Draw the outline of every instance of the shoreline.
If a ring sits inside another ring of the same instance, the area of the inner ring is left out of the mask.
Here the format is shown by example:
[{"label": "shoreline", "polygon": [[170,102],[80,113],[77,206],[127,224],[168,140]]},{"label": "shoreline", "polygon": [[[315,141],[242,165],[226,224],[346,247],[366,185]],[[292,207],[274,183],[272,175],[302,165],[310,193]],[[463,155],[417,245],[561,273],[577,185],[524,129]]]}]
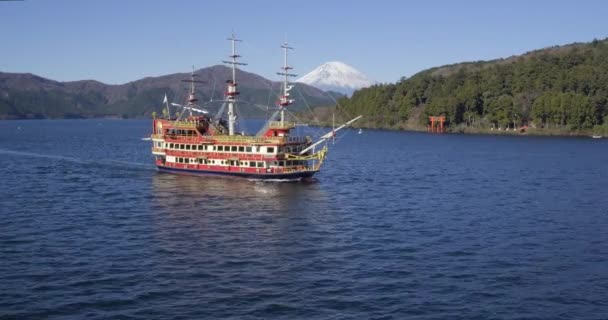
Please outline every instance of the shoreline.
[{"label": "shoreline", "polygon": [[[485,135],[504,136],[519,136],[524,137],[528,136],[545,137],[590,137],[597,135],[604,137],[608,137],[608,134],[598,133],[594,133],[591,129],[585,130],[576,130],[570,131],[563,129],[549,129],[529,128],[523,133],[518,130],[492,130],[488,128],[464,128],[457,130],[451,130],[448,127],[445,134]],[[398,131],[422,133],[437,134],[442,134],[440,133],[429,133],[426,128],[418,127],[379,127],[357,126],[352,126],[351,129],[376,130]],[[310,125],[310,126],[331,128],[331,124],[322,123],[318,125]]]},{"label": "shoreline", "polygon": [[[599,133],[595,133],[591,130],[583,130],[569,131],[562,129],[549,129],[529,128],[523,133],[518,130],[493,130],[485,128],[462,128],[458,130],[451,130],[448,127],[446,134],[484,135],[507,136],[522,136],[520,137],[531,136],[560,137],[591,137],[595,135],[603,136],[601,138],[608,138],[608,134]],[[126,118],[120,117],[107,116],[103,117],[62,118],[0,118],[0,122],[23,121],[32,121],[77,120],[146,120],[152,118],[147,116]],[[426,128],[416,127],[380,127],[358,126],[351,126],[350,129],[376,130],[397,131],[423,133],[429,133]],[[309,124],[309,126],[316,127],[331,128],[332,124],[323,123],[318,124]]]}]

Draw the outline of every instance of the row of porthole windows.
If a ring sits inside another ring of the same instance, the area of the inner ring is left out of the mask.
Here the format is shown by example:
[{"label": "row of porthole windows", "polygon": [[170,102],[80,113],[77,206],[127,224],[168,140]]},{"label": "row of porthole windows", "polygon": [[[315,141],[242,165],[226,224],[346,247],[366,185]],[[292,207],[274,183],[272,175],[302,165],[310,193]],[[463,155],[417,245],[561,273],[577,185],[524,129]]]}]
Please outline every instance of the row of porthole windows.
[{"label": "row of porthole windows", "polygon": [[271,165],[283,167],[286,166],[297,166],[306,165],[306,161],[300,160],[286,160],[282,161],[273,161]]},{"label": "row of porthole windows", "polygon": [[287,146],[283,148],[282,149],[287,153],[296,153],[302,151],[304,148],[304,146]]},{"label": "row of porthole windows", "polygon": [[191,136],[197,136],[197,134],[195,130],[185,129],[167,129],[166,134],[169,135]]},{"label": "row of porthole windows", "polygon": [[[177,157],[176,160],[177,163],[194,164],[201,164],[234,166],[258,168],[265,168],[265,162],[261,161],[247,161],[227,160],[211,159],[191,158],[187,158]],[[306,161],[300,160],[287,160],[283,161],[274,161],[269,164],[276,166],[284,167],[285,166],[297,166],[306,165]]]},{"label": "row of porthole windows", "polygon": [[193,164],[200,164],[217,165],[234,166],[245,167],[264,168],[266,163],[262,161],[245,161],[227,160],[211,159],[191,158],[187,158],[177,157],[175,159],[176,163]]},{"label": "row of porthole windows", "polygon": [[[189,144],[167,143],[165,141],[164,146],[166,149],[179,150],[209,151],[219,152],[246,153],[261,153],[261,147],[257,146],[225,146],[221,145],[217,146],[213,145],[193,145]],[[266,153],[274,154],[276,149],[275,147],[266,147]],[[159,142],[159,148],[162,147],[162,142]]]}]

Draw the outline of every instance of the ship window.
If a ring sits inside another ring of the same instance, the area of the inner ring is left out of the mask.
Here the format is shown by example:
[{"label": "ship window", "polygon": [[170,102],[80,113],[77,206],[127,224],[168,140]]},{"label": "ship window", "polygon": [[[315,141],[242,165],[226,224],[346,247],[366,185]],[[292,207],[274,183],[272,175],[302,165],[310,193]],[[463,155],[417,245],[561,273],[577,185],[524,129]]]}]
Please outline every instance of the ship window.
[{"label": "ship window", "polygon": [[267,153],[274,153],[274,147],[267,147]]},{"label": "ship window", "polygon": [[198,150],[203,150],[203,145],[198,145]]},{"label": "ship window", "polygon": [[223,146],[217,146],[217,151],[223,151]]},{"label": "ship window", "polygon": [[237,150],[237,146],[232,146],[231,149],[232,152],[236,152]]},{"label": "ship window", "polygon": [[252,151],[252,147],[251,146],[247,146],[246,148],[246,152],[250,153]]},{"label": "ship window", "polygon": [[249,167],[255,167],[256,166],[256,162],[252,161],[250,162],[249,163]]},{"label": "ship window", "polygon": [[245,150],[244,146],[239,146],[238,149],[239,152],[244,152]]},{"label": "ship window", "polygon": [[185,148],[186,150],[190,150],[190,145],[186,145]]},{"label": "ship window", "polygon": [[262,168],[264,167],[264,162],[257,162],[257,167]]},{"label": "ship window", "polygon": [[174,144],[172,143],[171,142],[169,148],[173,149],[174,148]]},{"label": "ship window", "polygon": [[182,150],[185,148],[183,144],[179,144],[179,149],[183,149]]}]

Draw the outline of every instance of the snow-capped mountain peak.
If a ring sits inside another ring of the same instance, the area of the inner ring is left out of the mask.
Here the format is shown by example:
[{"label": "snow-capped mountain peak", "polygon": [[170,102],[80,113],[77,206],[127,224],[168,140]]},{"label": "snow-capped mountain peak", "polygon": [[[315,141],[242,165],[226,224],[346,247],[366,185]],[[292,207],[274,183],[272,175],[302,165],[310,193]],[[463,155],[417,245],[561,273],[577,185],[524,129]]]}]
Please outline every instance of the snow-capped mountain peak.
[{"label": "snow-capped mountain peak", "polygon": [[373,85],[375,82],[371,80],[366,76],[351,66],[339,61],[333,61],[322,64],[296,81],[313,86],[323,90],[330,90],[340,92],[349,95],[355,90]]}]

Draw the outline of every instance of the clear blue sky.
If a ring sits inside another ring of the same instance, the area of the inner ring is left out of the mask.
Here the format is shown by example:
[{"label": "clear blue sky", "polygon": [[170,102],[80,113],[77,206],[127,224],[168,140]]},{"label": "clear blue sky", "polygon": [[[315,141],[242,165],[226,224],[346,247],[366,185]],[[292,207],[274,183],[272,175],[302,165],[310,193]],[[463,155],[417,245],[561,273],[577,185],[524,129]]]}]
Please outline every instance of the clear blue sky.
[{"label": "clear blue sky", "polygon": [[281,64],[280,45],[286,36],[290,44],[296,48],[291,59],[295,73],[303,75],[321,63],[336,60],[350,64],[379,82],[392,82],[430,67],[459,62],[499,58],[549,46],[608,38],[608,1],[336,1],[235,1],[231,11],[228,0],[216,1],[138,1],[116,0],[91,1],[63,0],[27,0],[22,2],[0,1],[0,72],[29,72],[61,81],[93,79],[108,83],[123,83],[144,77],[189,71],[192,65],[200,68],[220,63],[229,53],[229,43],[225,40],[233,30],[244,40],[239,50],[248,64],[244,69],[277,80],[275,73]]}]

